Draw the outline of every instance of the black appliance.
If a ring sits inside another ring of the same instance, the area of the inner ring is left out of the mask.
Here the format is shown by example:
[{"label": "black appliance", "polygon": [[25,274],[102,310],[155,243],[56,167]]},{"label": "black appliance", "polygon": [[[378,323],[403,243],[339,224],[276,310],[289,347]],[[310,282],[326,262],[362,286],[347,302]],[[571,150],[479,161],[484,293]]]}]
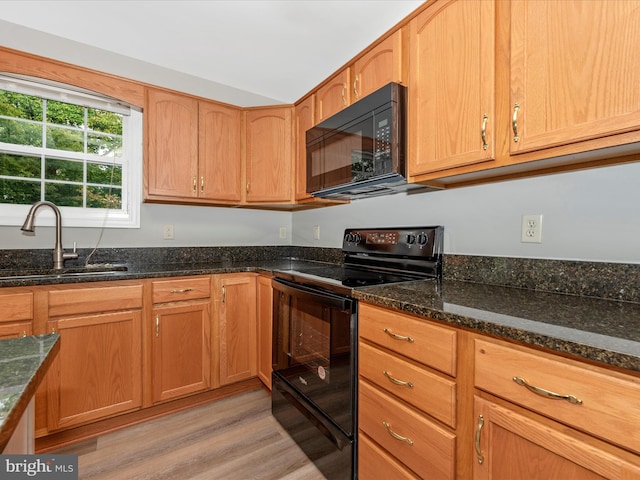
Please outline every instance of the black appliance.
[{"label": "black appliance", "polygon": [[443,226],[368,229],[346,229],[343,241],[343,266],[300,262],[295,269],[278,271],[274,279],[272,404],[272,413],[328,479],[335,480],[357,479],[357,301],[351,295],[353,288],[423,279],[440,280],[442,275]]},{"label": "black appliance", "polygon": [[390,83],[360,100],[310,129],[306,133],[307,171],[307,192],[319,197],[337,199],[349,199],[374,196],[417,188],[425,189],[424,185],[408,184],[406,180],[406,164],[405,160],[406,138],[405,132],[406,118],[406,87],[396,83]]}]

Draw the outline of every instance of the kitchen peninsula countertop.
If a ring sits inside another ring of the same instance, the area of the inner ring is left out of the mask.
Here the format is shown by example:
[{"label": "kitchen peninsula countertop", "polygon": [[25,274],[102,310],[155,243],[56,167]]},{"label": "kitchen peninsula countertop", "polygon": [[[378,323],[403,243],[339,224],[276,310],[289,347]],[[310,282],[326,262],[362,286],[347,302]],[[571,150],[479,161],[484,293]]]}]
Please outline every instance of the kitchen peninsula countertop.
[{"label": "kitchen peninsula countertop", "polygon": [[0,340],[0,453],[4,450],[22,416],[53,360],[59,351],[60,345],[58,334],[42,335]]},{"label": "kitchen peninsula countertop", "polygon": [[[357,288],[353,289],[353,296],[362,301],[437,320],[453,326],[512,340],[620,368],[640,372],[640,303],[612,300],[463,281],[445,279],[441,282],[426,280]],[[283,258],[270,260],[192,264],[147,264],[103,275],[46,275],[39,278],[17,278],[0,280],[0,287],[46,285],[51,284],[136,279],[253,271],[271,273],[293,269],[321,276],[328,263]]]}]

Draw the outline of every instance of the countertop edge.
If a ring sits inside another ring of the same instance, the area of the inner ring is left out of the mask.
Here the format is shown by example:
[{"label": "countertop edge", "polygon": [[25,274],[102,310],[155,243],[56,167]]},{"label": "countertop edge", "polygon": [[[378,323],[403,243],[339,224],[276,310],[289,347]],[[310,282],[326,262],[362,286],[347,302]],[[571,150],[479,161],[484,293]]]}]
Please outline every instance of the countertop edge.
[{"label": "countertop edge", "polygon": [[50,334],[58,337],[47,353],[45,357],[31,377],[21,394],[20,397],[11,410],[0,427],[0,453],[4,450],[29,403],[35,394],[44,377],[60,350],[60,339],[59,334]]}]

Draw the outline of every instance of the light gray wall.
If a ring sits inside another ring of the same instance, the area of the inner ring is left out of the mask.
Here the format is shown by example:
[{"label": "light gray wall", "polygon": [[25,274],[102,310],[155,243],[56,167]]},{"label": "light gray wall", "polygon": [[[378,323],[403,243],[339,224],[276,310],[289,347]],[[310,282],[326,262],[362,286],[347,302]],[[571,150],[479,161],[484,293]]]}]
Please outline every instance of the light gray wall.
[{"label": "light gray wall", "polygon": [[[580,171],[420,194],[413,196],[402,194],[354,201],[350,204],[316,210],[297,212],[293,215],[293,245],[340,247],[344,229],[349,227],[412,226],[445,225],[445,252],[453,254],[500,256],[640,263],[640,163],[624,165]],[[543,236],[541,244],[520,243],[521,218],[522,214],[543,214]],[[313,225],[320,225],[320,240],[313,240]]]},{"label": "light gray wall", "polygon": [[[210,207],[151,204],[143,204],[141,210],[141,229],[106,229],[100,240],[101,228],[63,228],[63,247],[71,250],[74,240],[79,248],[93,248],[99,240],[99,246],[107,248],[126,247],[230,246],[287,245],[291,243],[291,213],[289,212]],[[36,236],[23,235],[18,226],[10,227],[0,227],[0,249],[26,249],[53,248],[55,235],[53,227],[38,226],[36,221]],[[174,224],[175,240],[163,240],[162,229],[164,224]],[[279,239],[280,226],[287,229],[287,238]]]}]

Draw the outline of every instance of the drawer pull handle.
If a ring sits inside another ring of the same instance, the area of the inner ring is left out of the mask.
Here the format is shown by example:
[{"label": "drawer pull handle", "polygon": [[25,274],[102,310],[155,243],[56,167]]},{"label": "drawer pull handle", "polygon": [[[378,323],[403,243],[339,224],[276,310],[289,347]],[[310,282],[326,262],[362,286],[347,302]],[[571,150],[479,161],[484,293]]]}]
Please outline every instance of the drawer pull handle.
[{"label": "drawer pull handle", "polygon": [[387,430],[390,435],[394,438],[401,441],[405,442],[411,446],[413,446],[413,442],[410,438],[402,436],[396,433],[392,430],[390,425],[388,422],[384,421],[382,423],[383,425]]},{"label": "drawer pull handle", "polygon": [[159,337],[159,331],[160,323],[159,314],[156,314],[155,319],[155,333],[156,337]]},{"label": "drawer pull handle", "polygon": [[482,453],[480,444],[481,436],[481,432],[484,425],[484,420],[483,415],[479,415],[477,429],[475,435],[475,448],[477,456],[477,460],[479,464],[483,464],[484,460],[484,457]]},{"label": "drawer pull handle", "polygon": [[513,381],[520,385],[525,387],[532,392],[541,396],[548,398],[560,400],[565,400],[572,404],[578,405],[582,405],[582,400],[572,395],[564,395],[555,393],[529,384],[524,378],[520,377],[513,377]]},{"label": "drawer pull handle", "polygon": [[486,140],[486,130],[488,119],[489,118],[487,114],[483,114],[483,119],[481,131],[482,146],[483,150],[487,150],[488,148],[488,144]]},{"label": "drawer pull handle", "polygon": [[384,327],[383,331],[388,335],[394,339],[399,340],[403,340],[413,344],[414,340],[412,337],[400,335],[394,333],[388,329]]},{"label": "drawer pull handle", "polygon": [[390,373],[385,370],[384,369],[383,373],[391,382],[397,385],[409,387],[407,388],[413,388],[414,386],[413,382],[404,381],[394,378]]},{"label": "drawer pull handle", "polygon": [[186,293],[190,292],[194,290],[193,288],[186,288],[184,289],[173,289],[169,292],[172,294],[182,293]]}]

